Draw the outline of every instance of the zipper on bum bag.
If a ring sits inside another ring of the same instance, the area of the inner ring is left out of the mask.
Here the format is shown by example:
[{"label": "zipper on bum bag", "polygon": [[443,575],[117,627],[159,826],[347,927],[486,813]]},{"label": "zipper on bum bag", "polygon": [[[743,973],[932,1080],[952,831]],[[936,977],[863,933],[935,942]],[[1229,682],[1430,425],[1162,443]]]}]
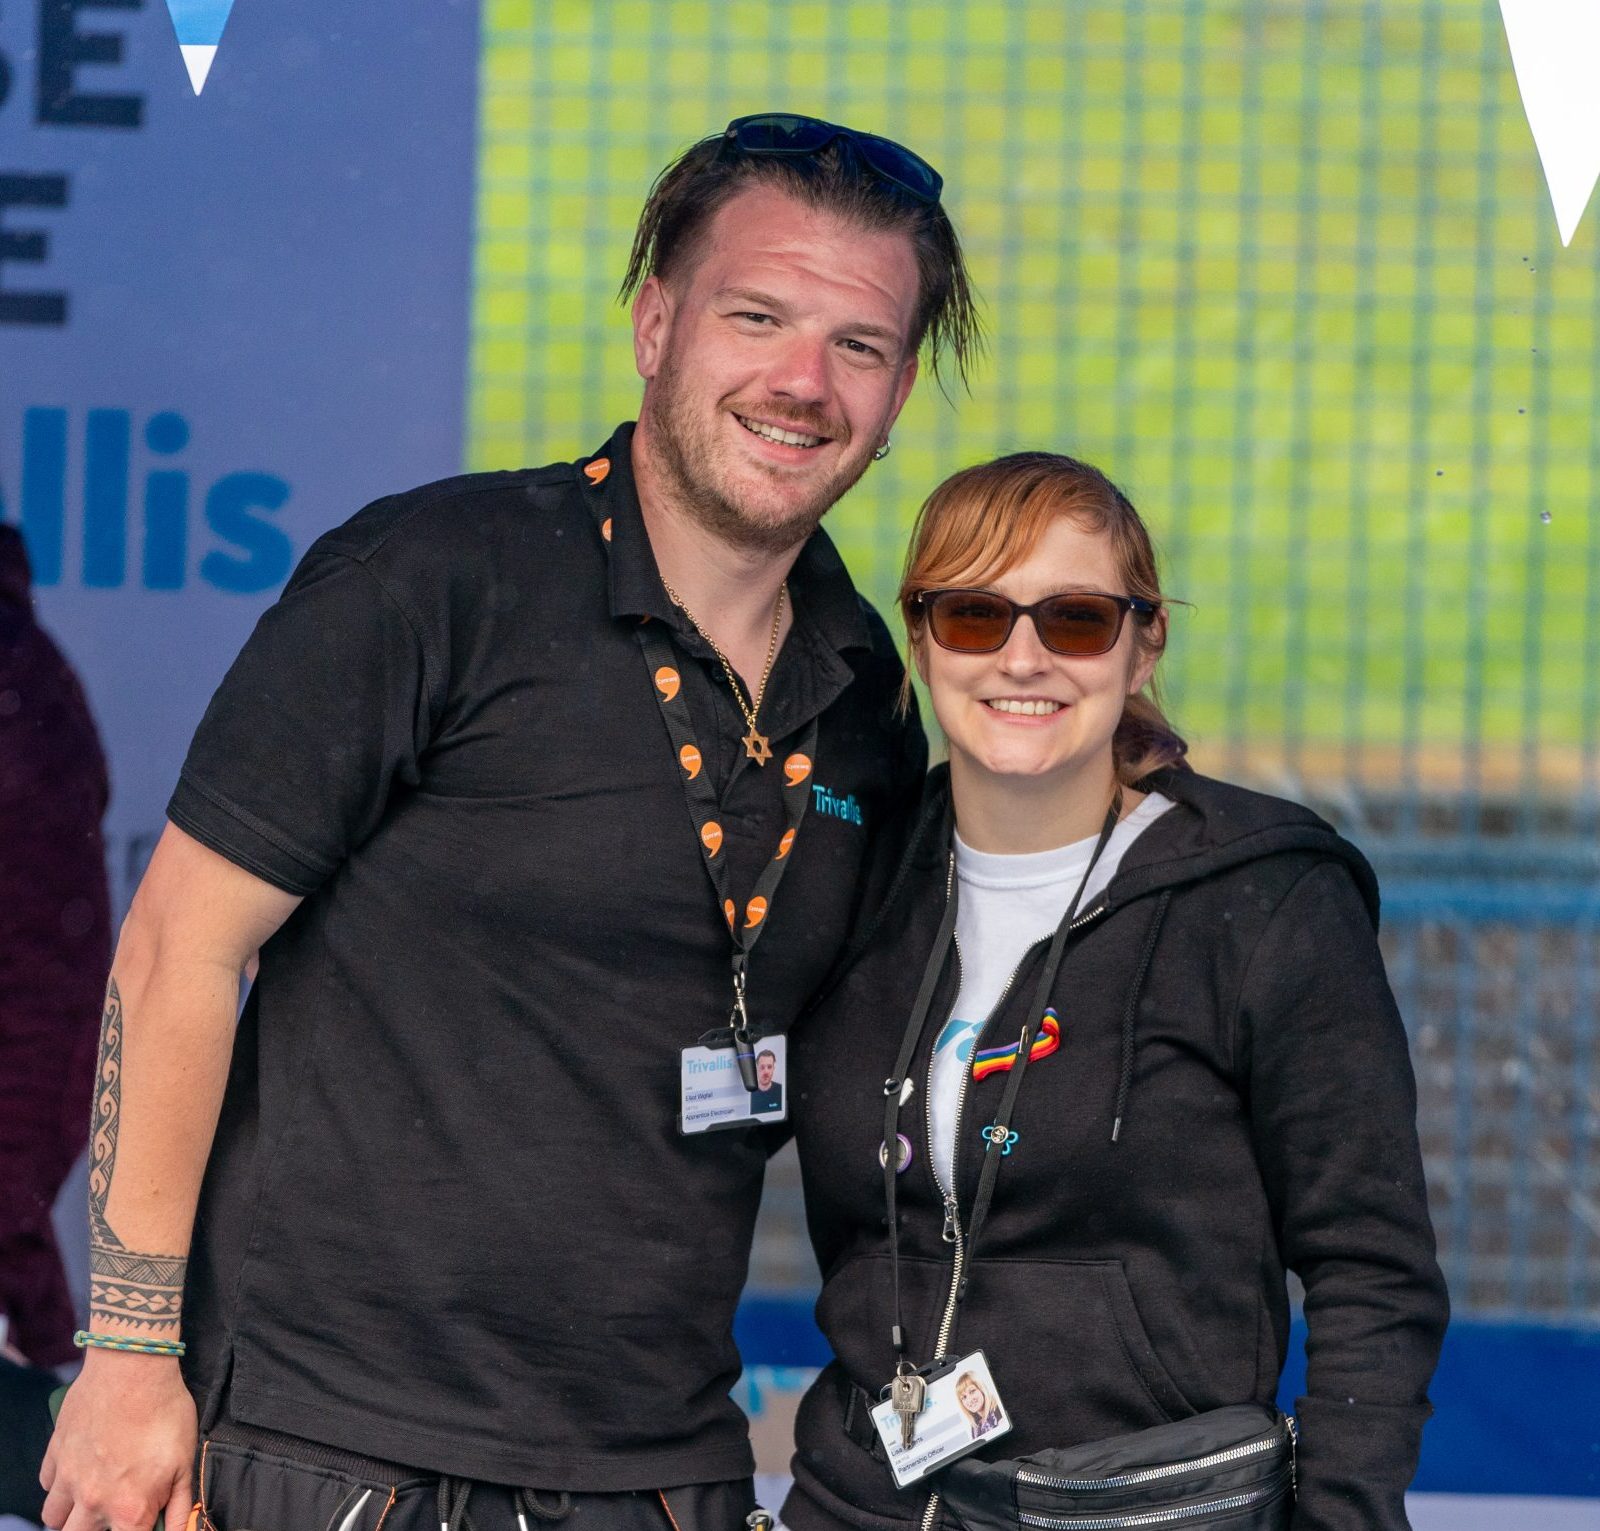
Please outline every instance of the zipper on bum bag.
[{"label": "zipper on bum bag", "polygon": [[1125,1528],[1136,1528],[1175,1525],[1200,1516],[1223,1514],[1257,1505],[1280,1496],[1289,1487],[1289,1475],[1285,1470],[1271,1483],[1249,1491],[1192,1504],[1145,1511],[1131,1511],[1106,1515],[1080,1515],[1058,1516],[1019,1512],[1019,1521],[1022,1526],[1048,1531],[1121,1531]]},{"label": "zipper on bum bag", "polygon": [[1122,1490],[1228,1467],[1288,1447],[1288,1458],[1269,1482],[1181,1505],[1089,1513],[1056,1514],[1018,1508],[1019,1525],[1041,1531],[1133,1531],[1145,1527],[1177,1526],[1204,1516],[1225,1515],[1275,1500],[1294,1486],[1297,1430],[1293,1416],[1285,1416],[1284,1427],[1235,1446],[1184,1461],[1157,1465],[1101,1478],[1077,1479],[1049,1474],[1027,1466],[1018,1466],[1016,1485],[1077,1495]]},{"label": "zipper on bum bag", "polygon": [[[1016,1477],[1018,1483],[1036,1487],[1080,1493],[1115,1490],[1139,1485],[1191,1472],[1206,1471],[1273,1450],[1285,1440],[1285,1435],[1275,1430],[1251,1441],[1199,1458],[1136,1470],[1110,1477],[1090,1479],[1069,1479],[1043,1473],[1031,1467],[1019,1467]],[[1292,1444],[1294,1436],[1294,1425],[1290,1417],[1287,1438]]]}]

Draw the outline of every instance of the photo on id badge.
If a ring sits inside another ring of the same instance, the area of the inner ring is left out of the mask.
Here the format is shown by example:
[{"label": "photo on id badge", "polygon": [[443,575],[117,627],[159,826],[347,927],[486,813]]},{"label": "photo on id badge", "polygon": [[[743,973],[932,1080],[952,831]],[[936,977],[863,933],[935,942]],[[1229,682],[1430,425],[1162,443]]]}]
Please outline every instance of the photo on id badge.
[{"label": "photo on id badge", "polygon": [[917,1416],[911,1445],[905,1445],[903,1422],[888,1399],[871,1409],[871,1416],[885,1448],[896,1485],[903,1488],[1010,1431],[1012,1427],[982,1351],[976,1351],[935,1371],[928,1379],[922,1411]]},{"label": "photo on id badge", "polygon": [[682,1049],[680,1077],[680,1127],[684,1134],[786,1120],[787,1112],[786,1087],[786,1036],[764,1036],[749,1044],[754,1090],[746,1081],[734,1046],[699,1046]]}]

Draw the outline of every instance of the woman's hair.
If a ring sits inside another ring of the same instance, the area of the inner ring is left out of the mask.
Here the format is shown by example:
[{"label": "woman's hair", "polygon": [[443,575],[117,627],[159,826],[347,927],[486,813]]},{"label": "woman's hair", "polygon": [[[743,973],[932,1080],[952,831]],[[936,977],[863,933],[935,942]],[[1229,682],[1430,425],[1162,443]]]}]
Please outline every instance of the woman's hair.
[{"label": "woman's hair", "polygon": [[[1056,516],[1068,516],[1084,530],[1108,533],[1123,589],[1120,593],[1150,601],[1163,609],[1150,616],[1128,613],[1141,654],[1160,656],[1166,641],[1165,607],[1154,550],[1146,527],[1128,498],[1100,470],[1066,455],[1024,451],[959,471],[939,485],[922,506],[913,529],[898,598],[914,652],[926,639],[925,620],[911,602],[918,592],[965,583],[981,584],[993,580],[1029,557]],[[1128,697],[1112,743],[1117,780],[1130,788],[1161,767],[1183,766],[1188,746],[1161,711],[1154,675],[1142,692]]]},{"label": "woman's hair", "polygon": [[[969,1371],[962,1374],[957,1380],[955,1390],[956,1401],[975,1425],[981,1424],[993,1407],[993,1403],[982,1383],[975,1374]],[[978,1391],[984,1400],[983,1409],[976,1415],[968,1408],[962,1398],[962,1392],[969,1384]]]},{"label": "woman's hair", "polygon": [[874,172],[840,139],[814,155],[786,157],[724,152],[725,136],[718,134],[695,143],[657,177],[642,211],[619,297],[627,301],[652,273],[665,281],[696,260],[715,214],[736,195],[756,185],[776,188],[800,201],[872,231],[903,232],[913,242],[920,288],[909,341],[913,353],[926,341],[934,376],[940,379],[942,359],[951,355],[964,382],[983,348],[982,325],[960,241],[942,205],[916,202]]}]

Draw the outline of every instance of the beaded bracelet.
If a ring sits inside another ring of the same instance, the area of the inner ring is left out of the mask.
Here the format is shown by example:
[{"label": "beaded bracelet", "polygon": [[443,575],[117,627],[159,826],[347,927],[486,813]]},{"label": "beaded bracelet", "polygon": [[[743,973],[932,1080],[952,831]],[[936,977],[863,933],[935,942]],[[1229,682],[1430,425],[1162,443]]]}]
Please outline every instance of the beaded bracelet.
[{"label": "beaded bracelet", "polygon": [[80,1330],[73,1336],[73,1343],[79,1348],[97,1348],[162,1356],[181,1357],[186,1354],[186,1346],[182,1341],[98,1333]]}]

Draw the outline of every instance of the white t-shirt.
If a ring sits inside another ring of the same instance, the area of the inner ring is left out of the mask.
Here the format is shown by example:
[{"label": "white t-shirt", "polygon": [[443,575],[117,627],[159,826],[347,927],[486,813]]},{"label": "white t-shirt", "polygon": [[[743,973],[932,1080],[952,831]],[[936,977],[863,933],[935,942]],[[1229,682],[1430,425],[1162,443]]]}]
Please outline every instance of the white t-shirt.
[{"label": "white t-shirt", "polygon": [[[1073,899],[1099,835],[1041,853],[995,854],[974,851],[955,835],[959,904],[956,936],[961,966],[961,985],[951,1014],[935,1042],[928,1095],[934,1170],[941,1186],[948,1191],[954,1164],[956,1118],[962,1077],[970,1066],[976,1038],[1029,947],[1053,934]],[[1117,825],[1083,892],[1078,908],[1086,911],[1115,874],[1125,854],[1144,829],[1174,805],[1172,800],[1154,791]]]}]

